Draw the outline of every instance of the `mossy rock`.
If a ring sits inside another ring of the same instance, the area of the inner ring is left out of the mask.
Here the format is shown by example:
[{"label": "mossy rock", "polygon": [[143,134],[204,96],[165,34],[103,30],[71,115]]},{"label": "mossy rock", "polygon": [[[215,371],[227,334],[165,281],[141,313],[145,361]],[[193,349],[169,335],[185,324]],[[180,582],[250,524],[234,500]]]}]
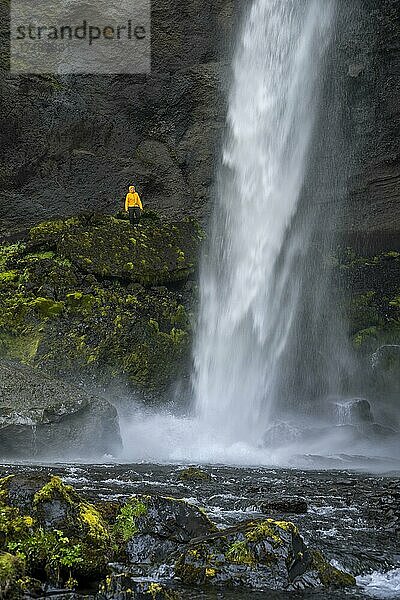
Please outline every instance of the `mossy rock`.
[{"label": "mossy rock", "polygon": [[179,287],[193,272],[202,236],[201,230],[192,220],[173,224],[163,224],[157,219],[144,219],[144,225],[135,230],[127,222],[101,215],[88,215],[60,221],[42,223],[31,229],[28,240],[24,243],[0,246],[0,357],[16,359],[33,366],[39,365],[55,377],[75,377],[77,372],[106,384],[117,377],[132,384],[143,392],[165,397],[168,388],[177,381],[188,378],[193,320],[187,307],[192,298],[183,297]]},{"label": "mossy rock", "polygon": [[195,467],[189,467],[178,471],[177,477],[180,481],[189,482],[207,482],[211,481],[211,475],[202,469]]},{"label": "mossy rock", "polygon": [[22,597],[26,583],[25,574],[25,561],[23,557],[13,555],[8,552],[0,552],[0,597],[12,599]]},{"label": "mossy rock", "polygon": [[117,516],[114,531],[131,564],[141,563],[160,564],[166,561],[175,553],[183,548],[194,537],[209,534],[217,529],[200,508],[182,500],[160,496],[139,494],[131,498],[121,509]]},{"label": "mossy rock", "polygon": [[318,553],[318,564],[302,539],[296,526],[292,522],[267,520],[249,521],[214,534],[193,540],[175,563],[175,574],[187,585],[211,585],[219,587],[232,587],[245,588],[259,591],[274,590],[290,590],[319,587],[323,585],[355,585],[355,579],[340,572],[334,573],[325,559]]},{"label": "mossy rock", "polygon": [[112,558],[112,538],[107,525],[94,505],[86,501],[70,486],[66,485],[57,477],[37,477],[11,476],[0,480],[0,495],[1,499],[0,512],[0,529],[4,551],[12,553],[23,560],[26,576],[43,577],[57,585],[61,585],[73,580],[82,584],[99,579],[107,573],[107,564]]},{"label": "mossy rock", "polygon": [[321,552],[317,551],[312,551],[312,564],[318,573],[323,585],[329,587],[347,587],[354,586],[356,583],[355,579],[351,574],[341,571],[326,561]]},{"label": "mossy rock", "polygon": [[159,285],[185,279],[193,270],[198,257],[199,245],[202,238],[201,231],[195,221],[187,220],[175,223],[162,224],[158,221],[146,218],[139,227],[132,228],[129,223],[113,217],[94,215],[89,219],[73,219],[43,223],[30,230],[30,247],[38,247],[54,248],[59,255],[72,262],[79,269],[103,277],[115,277],[140,283],[144,285]]}]

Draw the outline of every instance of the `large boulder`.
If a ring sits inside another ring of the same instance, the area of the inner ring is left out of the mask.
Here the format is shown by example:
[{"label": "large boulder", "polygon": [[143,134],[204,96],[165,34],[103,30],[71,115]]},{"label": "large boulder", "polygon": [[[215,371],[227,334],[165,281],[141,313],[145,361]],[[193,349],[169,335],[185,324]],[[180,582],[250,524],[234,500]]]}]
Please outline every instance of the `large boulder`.
[{"label": "large boulder", "polygon": [[90,458],[119,453],[121,446],[121,441],[117,413],[116,409],[102,398],[91,396],[82,390],[50,377],[41,372],[27,366],[3,360],[0,364],[0,457],[5,458],[50,458],[55,459]]},{"label": "large boulder", "polygon": [[192,541],[176,562],[175,573],[185,584],[204,584],[222,587],[245,588],[260,591],[272,590],[290,590],[320,587],[326,585],[351,586],[355,583],[354,578],[333,567],[318,553],[310,551],[305,544],[296,526],[292,522],[267,520],[245,522],[239,525]]},{"label": "large boulder", "polygon": [[1,515],[0,540],[1,549],[23,559],[21,576],[37,577],[54,585],[72,587],[100,579],[107,571],[107,564],[113,557],[112,537],[106,523],[96,507],[84,499],[70,486],[64,484],[59,477],[11,475],[0,480],[0,509]]},{"label": "large boulder", "polygon": [[353,398],[351,399],[335,401],[332,405],[332,415],[338,425],[356,425],[374,422],[370,404],[365,398]]},{"label": "large boulder", "polygon": [[160,496],[136,495],[129,500],[122,508],[117,517],[115,528],[131,564],[146,564],[156,565],[167,561],[171,556],[182,550],[187,543],[193,538],[211,533],[216,530],[215,526],[199,508],[184,501]]}]

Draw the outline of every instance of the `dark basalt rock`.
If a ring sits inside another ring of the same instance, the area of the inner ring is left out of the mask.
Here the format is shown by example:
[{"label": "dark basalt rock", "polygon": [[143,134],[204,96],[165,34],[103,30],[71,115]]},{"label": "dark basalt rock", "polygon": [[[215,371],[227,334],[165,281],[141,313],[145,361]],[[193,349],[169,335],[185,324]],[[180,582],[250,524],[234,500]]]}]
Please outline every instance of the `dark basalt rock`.
[{"label": "dark basalt rock", "polygon": [[332,403],[332,417],[336,419],[336,423],[340,425],[355,425],[369,423],[373,423],[373,417],[370,404],[365,398],[353,398],[347,400],[339,401]]},{"label": "dark basalt rock", "polygon": [[314,555],[306,546],[295,525],[285,521],[268,520],[250,521],[206,537],[193,540],[175,563],[175,574],[187,585],[194,584],[244,588],[261,591],[274,589],[289,590],[320,587],[330,577],[331,583],[341,586],[354,585],[354,578],[334,568],[320,555]]},{"label": "dark basalt rock", "polygon": [[101,398],[92,396],[79,389],[48,376],[27,366],[9,362],[0,362],[0,457],[25,458],[40,457],[69,459],[76,457],[86,458],[102,456],[106,453],[117,454],[121,448],[117,409]]},{"label": "dark basalt rock", "polygon": [[215,526],[199,508],[181,500],[159,496],[137,495],[130,500],[122,509],[116,520],[116,530],[122,538],[129,561],[133,564],[144,563],[155,565],[166,561],[170,556],[181,550],[192,538],[207,534],[215,530]]},{"label": "dark basalt rock", "polygon": [[303,514],[307,513],[308,509],[307,503],[305,499],[299,498],[282,497],[282,498],[275,500],[264,500],[258,504],[259,509],[266,514],[271,511],[278,512],[284,514]]}]

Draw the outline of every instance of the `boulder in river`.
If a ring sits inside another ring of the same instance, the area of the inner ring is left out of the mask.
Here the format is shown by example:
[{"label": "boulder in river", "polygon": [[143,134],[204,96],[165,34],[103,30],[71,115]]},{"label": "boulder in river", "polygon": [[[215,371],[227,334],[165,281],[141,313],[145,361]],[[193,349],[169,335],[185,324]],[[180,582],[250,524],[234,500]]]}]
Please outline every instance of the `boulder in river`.
[{"label": "boulder in river", "polygon": [[198,467],[191,466],[184,469],[178,470],[177,476],[180,481],[187,482],[207,482],[211,480],[211,476],[209,473]]},{"label": "boulder in river", "polygon": [[182,551],[184,546],[193,538],[206,535],[216,530],[215,526],[199,508],[184,501],[172,498],[139,494],[129,499],[127,503],[122,507],[117,517],[115,528],[117,535],[122,541],[131,564],[158,564],[166,561],[170,555],[178,551]]},{"label": "boulder in river", "polygon": [[338,425],[355,425],[374,422],[370,404],[365,398],[353,398],[351,399],[343,400],[334,402],[332,406],[333,415]]},{"label": "boulder in river", "polygon": [[111,534],[104,519],[94,505],[83,498],[70,486],[63,483],[59,477],[11,475],[0,480],[0,509],[1,517],[0,540],[1,550],[24,560],[19,570],[18,588],[31,588],[31,577],[45,578],[46,582],[58,586],[75,587],[82,583],[87,583],[98,579],[106,573],[108,563],[112,558],[113,549]]},{"label": "boulder in river", "polygon": [[306,500],[302,498],[290,497],[282,497],[278,499],[264,499],[260,502],[257,505],[262,512],[265,513],[272,511],[278,512],[284,514],[305,514],[308,510],[308,506]]},{"label": "boulder in river", "polygon": [[116,454],[122,449],[116,408],[103,399],[91,395],[78,388],[52,378],[41,372],[27,366],[3,360],[0,364],[0,458],[41,458],[64,459],[101,457],[105,454]]},{"label": "boulder in river", "polygon": [[236,526],[192,541],[178,559],[175,566],[175,573],[185,585],[202,584],[224,587],[250,589],[258,591],[271,590],[292,590],[319,587],[323,585],[352,586],[355,582],[352,576],[342,572],[330,565],[321,554],[308,549],[294,524],[290,522],[268,519],[245,522]]}]

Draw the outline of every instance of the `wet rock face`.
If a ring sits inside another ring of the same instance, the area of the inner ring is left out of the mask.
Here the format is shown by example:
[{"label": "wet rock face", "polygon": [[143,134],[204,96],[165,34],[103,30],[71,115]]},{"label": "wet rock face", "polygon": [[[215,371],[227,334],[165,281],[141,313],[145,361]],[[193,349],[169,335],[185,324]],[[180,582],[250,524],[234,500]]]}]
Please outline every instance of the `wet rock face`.
[{"label": "wet rock face", "polygon": [[342,425],[355,425],[369,423],[373,422],[373,417],[370,404],[366,399],[360,398],[354,398],[352,399],[335,402],[332,407],[333,411],[333,417],[336,417],[337,424]]},{"label": "wet rock face", "polygon": [[[382,249],[388,246],[387,239],[399,244],[399,234],[400,160],[397,143],[400,120],[398,108],[399,81],[396,75],[400,68],[400,4],[399,0],[364,0],[352,3],[342,2],[342,6],[353,9],[354,13],[347,26],[350,34],[344,42],[343,63],[339,66],[344,73],[343,84],[347,102],[347,113],[348,142],[359,157],[350,181],[349,197],[343,208],[341,226],[357,238],[357,233],[363,232],[365,237],[358,240],[365,248],[369,245]],[[368,242],[365,235],[369,234]]]},{"label": "wet rock face", "polygon": [[0,455],[4,458],[78,458],[100,457],[106,454],[116,454],[122,448],[116,409],[103,399],[88,395],[81,390],[49,377],[28,367],[9,362],[0,362]]},{"label": "wet rock face", "polygon": [[211,522],[198,508],[178,499],[156,496],[137,495],[122,509],[117,521],[117,530],[126,543],[126,552],[131,564],[142,563],[159,564],[166,561],[172,555],[183,548],[192,538],[207,534],[215,530],[215,526]]},{"label": "wet rock face", "polygon": [[[192,541],[187,549],[180,557],[175,566],[175,571],[185,584],[205,584],[218,586],[239,587],[262,591],[269,589],[291,590],[318,587],[322,584],[320,571],[323,567],[329,570],[336,571],[324,561],[318,567],[313,555],[307,548],[297,529],[292,523],[284,521],[278,522],[269,520],[248,522],[207,537]],[[332,579],[336,578],[339,585],[353,585],[353,578],[349,576],[346,582],[346,577],[338,571],[332,575]]]}]

